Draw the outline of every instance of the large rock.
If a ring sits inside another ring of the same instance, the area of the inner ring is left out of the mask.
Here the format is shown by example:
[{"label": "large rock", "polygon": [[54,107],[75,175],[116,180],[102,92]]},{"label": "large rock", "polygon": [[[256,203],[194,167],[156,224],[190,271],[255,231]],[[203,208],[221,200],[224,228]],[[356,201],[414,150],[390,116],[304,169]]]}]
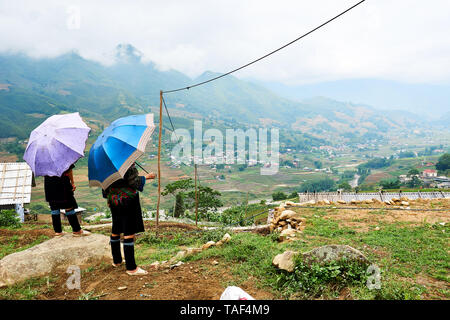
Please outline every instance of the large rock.
[{"label": "large rock", "polygon": [[285,270],[289,272],[293,272],[295,265],[295,258],[298,254],[298,252],[288,250],[284,252],[284,253],[276,255],[273,260],[272,264],[280,269]]},{"label": "large rock", "polygon": [[295,212],[291,210],[284,210],[279,217],[279,220],[285,220],[291,218],[291,216],[295,214],[297,212]]},{"label": "large rock", "polygon": [[279,237],[279,241],[282,242],[286,240],[295,238],[298,233],[299,232],[295,229],[286,229],[282,231]]},{"label": "large rock", "polygon": [[[320,264],[340,260],[345,258],[349,261],[357,261],[362,263],[369,264],[369,260],[358,250],[346,245],[328,245],[316,248],[308,252],[302,254],[302,260],[307,263],[312,262],[316,262]],[[284,253],[276,255],[272,261],[273,265],[281,269],[289,272],[293,272],[295,265],[295,259],[299,252],[287,250]]]},{"label": "large rock", "polygon": [[369,263],[369,260],[358,250],[347,245],[327,245],[320,247],[316,248],[308,252],[302,254],[303,260],[306,261],[316,261],[319,263],[323,263],[340,260],[345,258],[350,261],[357,261],[365,263]]},{"label": "large rock", "polygon": [[70,233],[60,237],[51,239],[26,250],[18,252],[5,256],[0,262],[0,287],[13,284],[30,278],[42,276],[50,274],[54,270],[66,270],[68,266],[74,265],[79,266],[85,266],[106,259],[111,259],[111,253],[109,245],[109,237],[99,234],[92,234],[88,236],[80,237],[73,237]]}]

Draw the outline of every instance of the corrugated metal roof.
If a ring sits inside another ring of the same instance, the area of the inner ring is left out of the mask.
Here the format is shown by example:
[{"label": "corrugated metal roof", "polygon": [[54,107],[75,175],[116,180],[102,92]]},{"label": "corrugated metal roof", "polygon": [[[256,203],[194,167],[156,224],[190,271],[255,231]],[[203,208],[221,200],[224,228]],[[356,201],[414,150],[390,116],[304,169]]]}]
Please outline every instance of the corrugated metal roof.
[{"label": "corrugated metal roof", "polygon": [[30,203],[31,197],[32,173],[31,169],[26,162],[18,162],[16,163],[0,163],[0,205],[23,204]]}]

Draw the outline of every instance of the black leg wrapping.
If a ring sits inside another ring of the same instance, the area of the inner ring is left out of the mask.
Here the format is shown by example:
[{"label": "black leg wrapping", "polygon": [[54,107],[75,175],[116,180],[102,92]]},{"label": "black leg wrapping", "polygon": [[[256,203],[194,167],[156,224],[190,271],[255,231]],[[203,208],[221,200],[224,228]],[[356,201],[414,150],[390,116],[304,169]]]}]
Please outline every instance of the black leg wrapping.
[{"label": "black leg wrapping", "polygon": [[110,242],[112,255],[114,264],[119,264],[122,262],[122,258],[120,244],[120,236],[110,236]]},{"label": "black leg wrapping", "polygon": [[60,233],[62,232],[61,217],[58,211],[58,214],[52,214],[52,220],[53,228],[55,232],[56,233]]},{"label": "black leg wrapping", "polygon": [[124,252],[126,264],[126,269],[129,270],[134,270],[138,267],[137,266],[135,262],[134,251],[134,240],[135,239],[132,238],[128,239],[124,239]]},{"label": "black leg wrapping", "polygon": [[71,225],[73,232],[77,232],[81,230],[81,227],[79,223],[78,218],[74,210],[67,212],[66,215],[70,225]]}]

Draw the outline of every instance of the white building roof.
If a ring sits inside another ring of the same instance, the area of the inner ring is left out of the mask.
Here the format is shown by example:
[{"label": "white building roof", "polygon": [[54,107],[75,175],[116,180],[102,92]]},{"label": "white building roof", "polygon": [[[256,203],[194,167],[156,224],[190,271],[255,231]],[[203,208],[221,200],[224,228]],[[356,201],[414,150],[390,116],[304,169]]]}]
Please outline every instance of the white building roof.
[{"label": "white building roof", "polygon": [[31,169],[26,162],[18,162],[16,163],[0,163],[0,205],[9,205],[30,203],[31,197],[32,175]]}]

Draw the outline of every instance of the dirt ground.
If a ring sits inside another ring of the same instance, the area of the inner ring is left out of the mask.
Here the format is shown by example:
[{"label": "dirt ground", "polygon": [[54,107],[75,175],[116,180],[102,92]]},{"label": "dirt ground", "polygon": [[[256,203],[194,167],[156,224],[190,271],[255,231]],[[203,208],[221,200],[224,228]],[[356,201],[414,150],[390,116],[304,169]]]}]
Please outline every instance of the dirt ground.
[{"label": "dirt ground", "polygon": [[[357,205],[336,205],[337,208],[344,207],[343,209],[334,210],[332,209],[327,210],[328,215],[323,218],[337,221],[340,227],[348,227],[353,228],[357,232],[366,232],[372,227],[376,226],[380,223],[406,222],[413,226],[425,223],[450,223],[450,199],[438,199],[428,202],[410,201],[410,209],[423,209],[418,211],[407,210],[403,207],[397,206],[387,206],[383,204]],[[310,209],[294,208],[292,210],[300,212],[306,217],[314,215],[314,211]],[[364,209],[364,207],[374,207],[380,209],[374,210]],[[427,211],[427,209],[440,209],[443,211]],[[353,207],[359,209],[344,209],[346,208]],[[398,210],[390,210],[395,208]]]},{"label": "dirt ground", "polygon": [[[104,300],[217,300],[227,286],[227,281],[233,281],[225,263],[219,260],[215,266],[212,259],[189,262],[173,269],[159,270],[148,268],[149,274],[144,276],[130,276],[126,274],[124,265],[116,268],[110,265],[109,261],[100,266],[93,271],[82,273],[80,290],[69,290],[65,283],[68,275],[62,272],[58,274],[58,280],[50,285],[47,291],[36,298],[41,299],[63,299],[76,300],[84,295]],[[255,288],[250,278],[246,283],[240,285],[241,288],[257,299],[272,299],[272,295],[262,290]],[[122,287],[127,289],[118,290]]]},{"label": "dirt ground", "polygon": [[17,236],[18,240],[16,246],[21,247],[25,246],[33,242],[41,236],[53,237],[53,229],[45,229],[23,230],[12,230],[2,229],[0,233],[0,245],[4,244],[8,244],[13,236]]}]

